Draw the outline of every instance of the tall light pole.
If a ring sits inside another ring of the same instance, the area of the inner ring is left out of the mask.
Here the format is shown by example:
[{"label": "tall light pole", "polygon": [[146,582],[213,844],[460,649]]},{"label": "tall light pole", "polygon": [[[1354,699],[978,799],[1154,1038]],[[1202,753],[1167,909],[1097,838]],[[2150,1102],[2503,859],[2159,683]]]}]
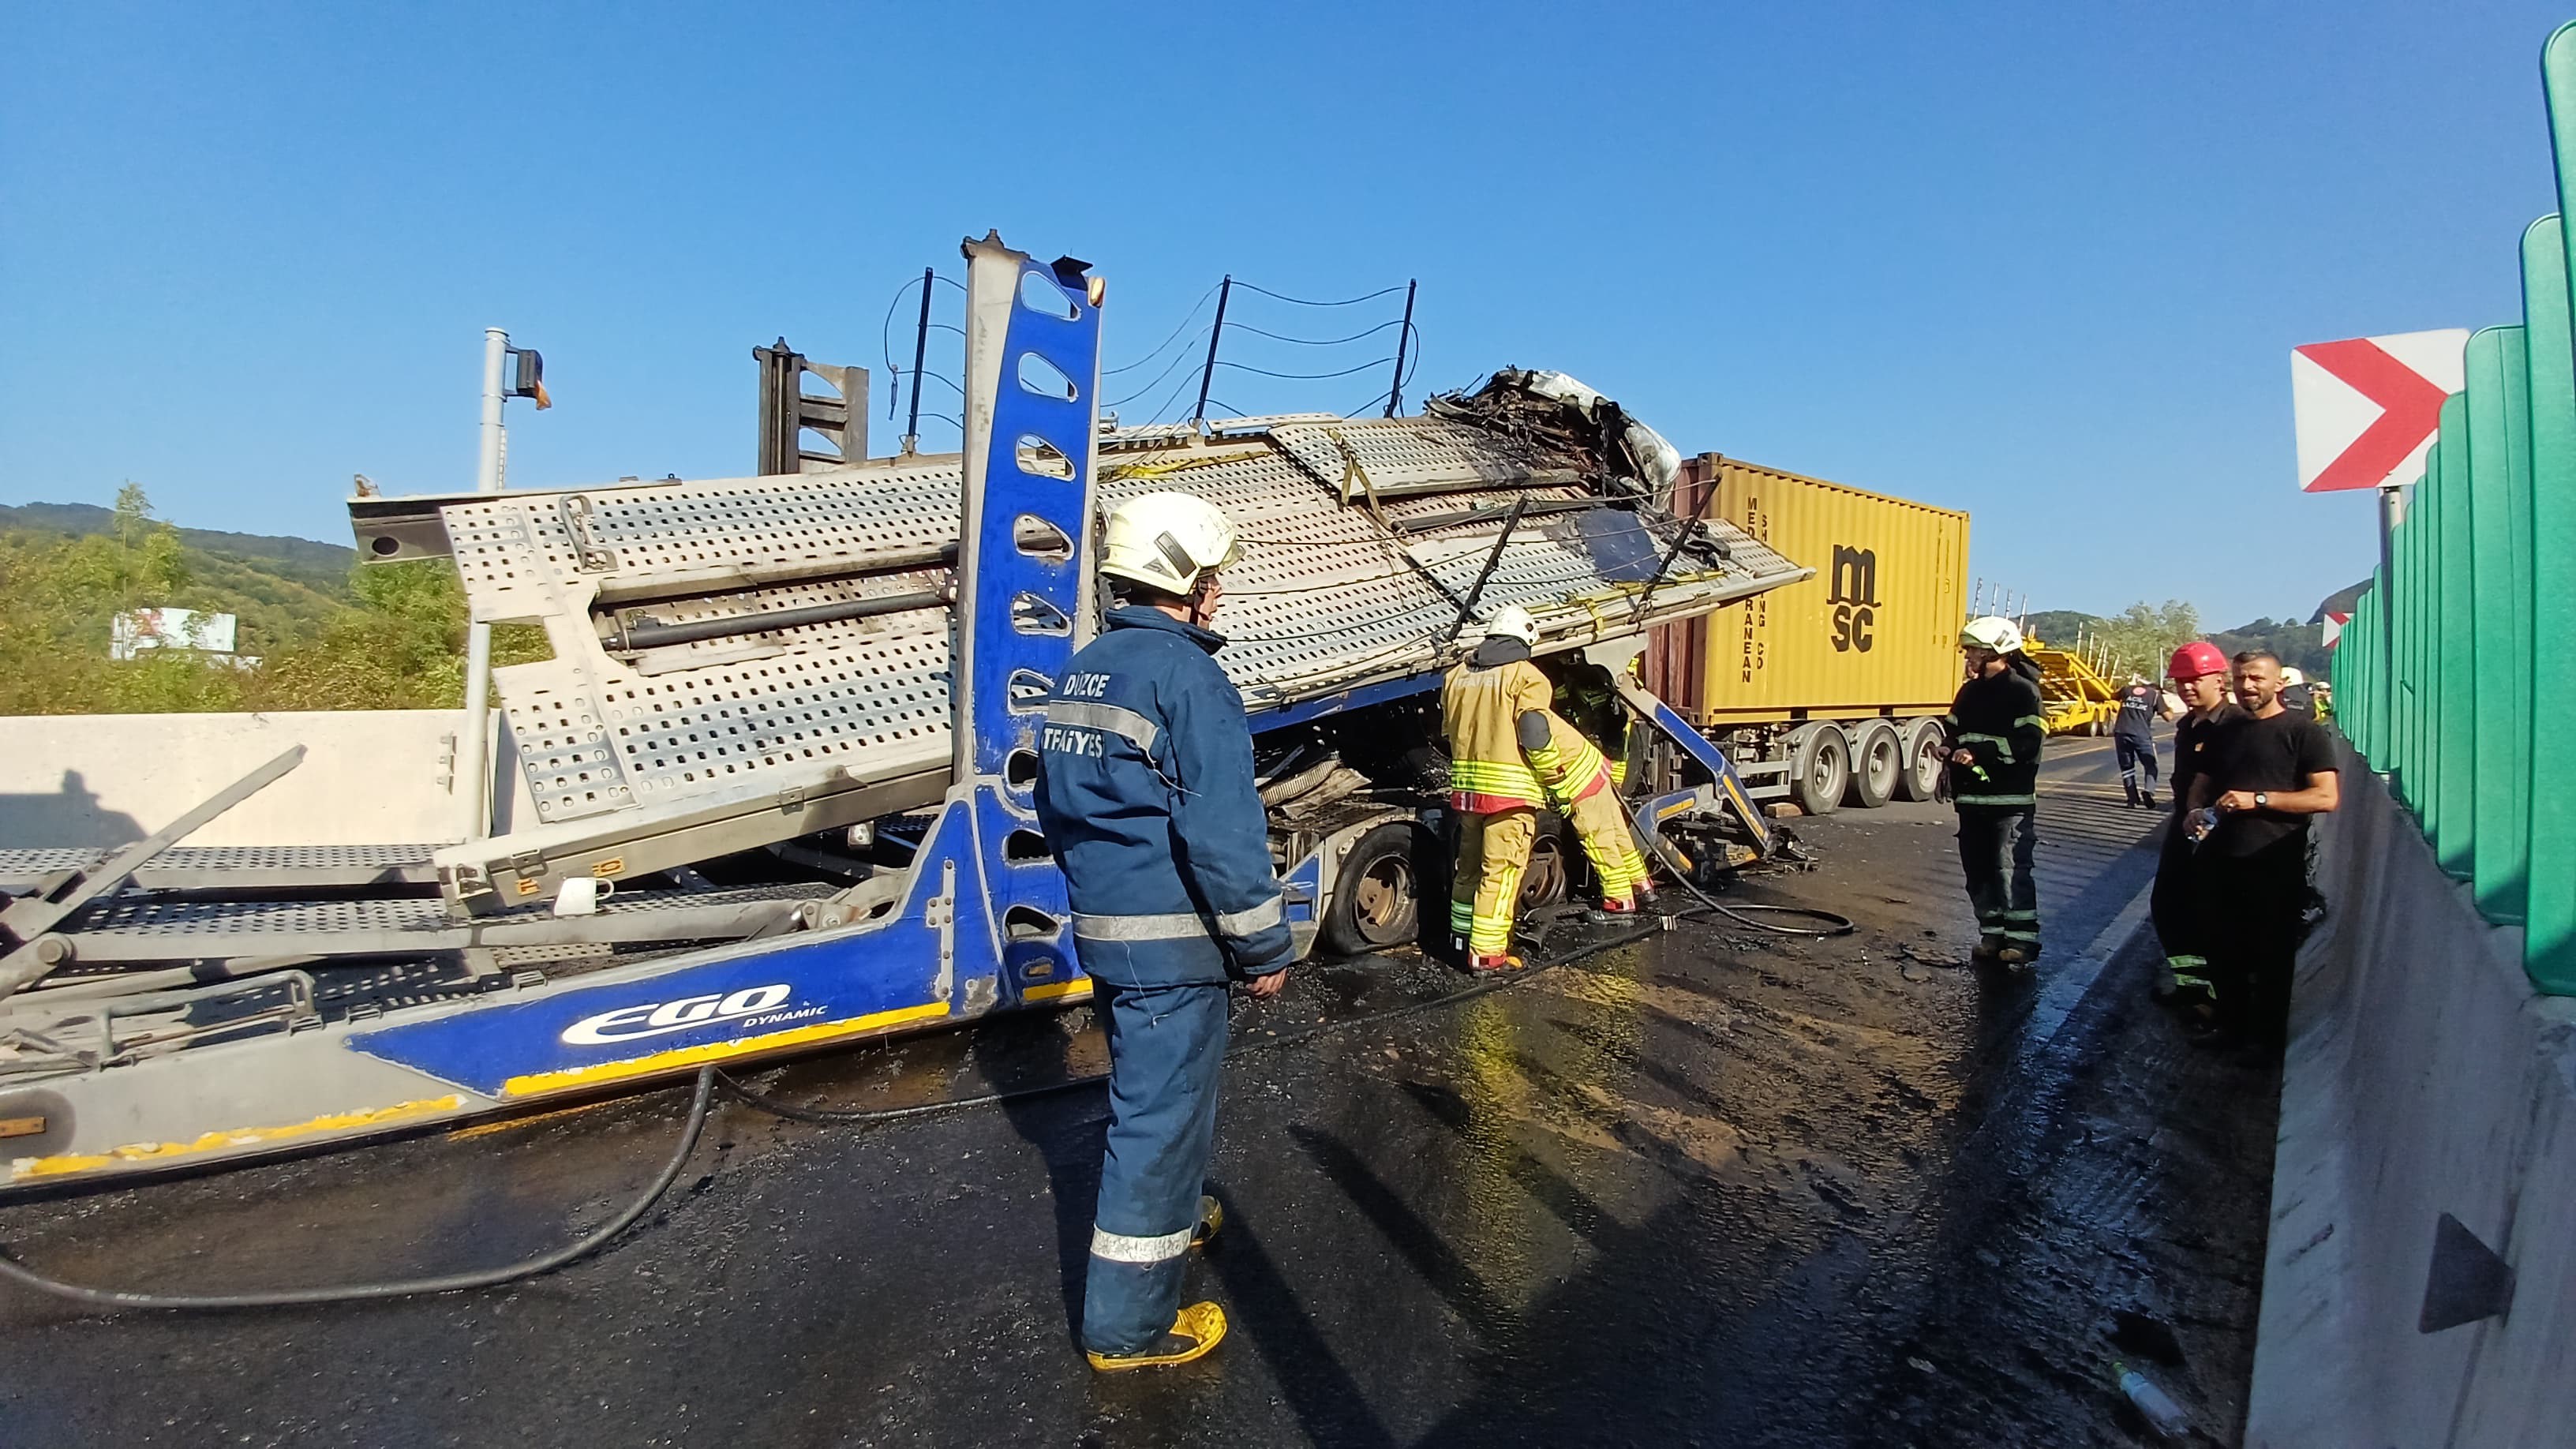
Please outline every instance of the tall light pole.
[{"label": "tall light pole", "polygon": [[[464,839],[479,840],[489,836],[491,820],[491,725],[489,705],[491,626],[485,622],[470,622],[466,664],[464,718],[459,737],[459,767],[456,776],[465,795]],[[477,492],[491,494],[503,489],[506,443],[503,419],[505,360],[510,349],[504,329],[486,328],[485,338]]]}]

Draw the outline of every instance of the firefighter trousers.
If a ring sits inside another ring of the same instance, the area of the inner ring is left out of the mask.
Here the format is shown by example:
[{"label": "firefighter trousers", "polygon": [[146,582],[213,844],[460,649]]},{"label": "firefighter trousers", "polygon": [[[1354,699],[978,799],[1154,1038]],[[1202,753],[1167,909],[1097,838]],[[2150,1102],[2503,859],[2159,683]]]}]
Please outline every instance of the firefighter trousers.
[{"label": "firefighter trousers", "polygon": [[1451,910],[1452,934],[1465,934],[1474,956],[1495,956],[1508,953],[1516,905],[1537,828],[1537,810],[1532,806],[1486,814],[1459,812]]},{"label": "firefighter trousers", "polygon": [[1637,890],[1645,884],[1646,869],[1615,791],[1604,787],[1574,802],[1566,813],[1599,880],[1601,899],[1606,903],[1633,903]]},{"label": "firefighter trousers", "polygon": [[2170,819],[2163,837],[2150,902],[2151,919],[2166,959],[2167,986],[2205,998],[2213,991],[2206,948],[2205,887],[2200,878],[2201,864],[2178,815]]},{"label": "firefighter trousers", "polygon": [[1959,847],[1967,891],[1978,921],[1981,950],[1990,953],[2012,946],[2033,959],[2040,953],[2040,930],[2035,882],[2036,806],[1957,805]]},{"label": "firefighter trousers", "polygon": [[1188,1246],[1199,1221],[1205,1174],[1212,1152],[1220,1072],[1228,1035],[1228,990],[1223,983],[1144,988],[1116,986],[1095,979],[1095,1013],[1104,1026],[1110,1057],[1110,1110],[1082,1315],[1082,1347],[1103,1354],[1134,1353],[1172,1327],[1180,1305]]}]

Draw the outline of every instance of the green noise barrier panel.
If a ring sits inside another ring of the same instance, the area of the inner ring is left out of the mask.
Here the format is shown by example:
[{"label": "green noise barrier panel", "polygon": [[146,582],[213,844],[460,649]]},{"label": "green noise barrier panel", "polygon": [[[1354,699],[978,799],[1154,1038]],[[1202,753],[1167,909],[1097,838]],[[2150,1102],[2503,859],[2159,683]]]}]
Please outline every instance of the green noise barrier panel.
[{"label": "green noise barrier panel", "polygon": [[[2562,219],[2576,187],[2576,26],[2565,26],[2550,38],[2543,53],[2544,89],[2550,121],[2560,217],[2552,217],[2526,237],[2525,274],[2532,450],[2531,536],[2532,596],[2556,604],[2576,580],[2576,353],[2571,353],[2567,237]],[[2558,779],[2544,779],[2539,750],[2534,750],[2531,774],[2525,965],[2542,990],[2576,995],[2576,796]],[[2576,703],[2576,651],[2536,646],[2531,659],[2531,686],[2526,729],[2563,718]],[[2549,255],[2533,258],[2535,236]]]},{"label": "green noise barrier panel", "polygon": [[2465,394],[2453,394],[2440,410],[2440,468],[2433,481],[2442,519],[2436,540],[2437,614],[2450,625],[2441,631],[2433,660],[2432,734],[2435,741],[2439,808],[2434,846],[2444,871],[2459,879],[2470,879],[2474,837],[2474,713],[2482,704],[2477,663],[2481,639],[2474,613],[2472,533],[2474,516],[2469,484],[2471,458]]},{"label": "green noise barrier panel", "polygon": [[2517,436],[2523,417],[2522,327],[2485,328],[2471,337],[2466,360],[2471,576],[2470,583],[2476,662],[2469,726],[2471,733],[2471,879],[2479,908],[2491,921],[2521,920],[2528,821],[2522,806],[2530,735],[2528,724],[2529,595],[2527,450]]},{"label": "green noise barrier panel", "polygon": [[2540,991],[2576,996],[2576,792],[2554,766],[2555,723],[2576,718],[2576,651],[2555,625],[2562,601],[2576,596],[2576,326],[2570,312],[2571,239],[2561,219],[2576,202],[2576,22],[2551,35],[2540,57],[2559,211],[2530,224],[2520,241],[2521,321],[2477,330],[2468,342],[2463,392],[2446,400],[2422,476],[2412,482],[2385,556],[2345,623],[2331,670],[2339,726],[2415,817],[2443,870],[2467,882],[2487,920],[2525,927],[2525,966]]}]

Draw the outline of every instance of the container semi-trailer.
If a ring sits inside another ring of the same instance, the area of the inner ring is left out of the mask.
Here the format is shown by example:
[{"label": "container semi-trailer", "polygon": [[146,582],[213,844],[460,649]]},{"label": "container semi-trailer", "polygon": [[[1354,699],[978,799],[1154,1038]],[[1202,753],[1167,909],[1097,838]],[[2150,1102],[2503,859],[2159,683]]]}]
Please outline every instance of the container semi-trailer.
[{"label": "container semi-trailer", "polygon": [[1955,641],[1963,613],[1970,517],[1961,513],[1710,453],[1685,460],[1674,498],[1674,513],[1721,521],[1817,570],[1810,578],[1651,632],[1641,668],[1647,687],[1728,753],[1755,800],[1790,800],[1809,814],[1930,798],[1940,773],[1940,724],[1962,675]]}]

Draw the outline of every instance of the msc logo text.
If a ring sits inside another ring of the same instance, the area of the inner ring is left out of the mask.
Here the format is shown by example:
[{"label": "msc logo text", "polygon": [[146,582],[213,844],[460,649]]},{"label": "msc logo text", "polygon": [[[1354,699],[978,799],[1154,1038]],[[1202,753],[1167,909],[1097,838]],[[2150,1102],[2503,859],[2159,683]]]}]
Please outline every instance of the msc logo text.
[{"label": "msc logo text", "polygon": [[1876,591],[1876,557],[1874,549],[1855,549],[1837,544],[1832,550],[1828,600],[1833,604],[1831,623],[1834,648],[1839,652],[1868,652],[1874,644],[1875,611],[1880,603]]}]

